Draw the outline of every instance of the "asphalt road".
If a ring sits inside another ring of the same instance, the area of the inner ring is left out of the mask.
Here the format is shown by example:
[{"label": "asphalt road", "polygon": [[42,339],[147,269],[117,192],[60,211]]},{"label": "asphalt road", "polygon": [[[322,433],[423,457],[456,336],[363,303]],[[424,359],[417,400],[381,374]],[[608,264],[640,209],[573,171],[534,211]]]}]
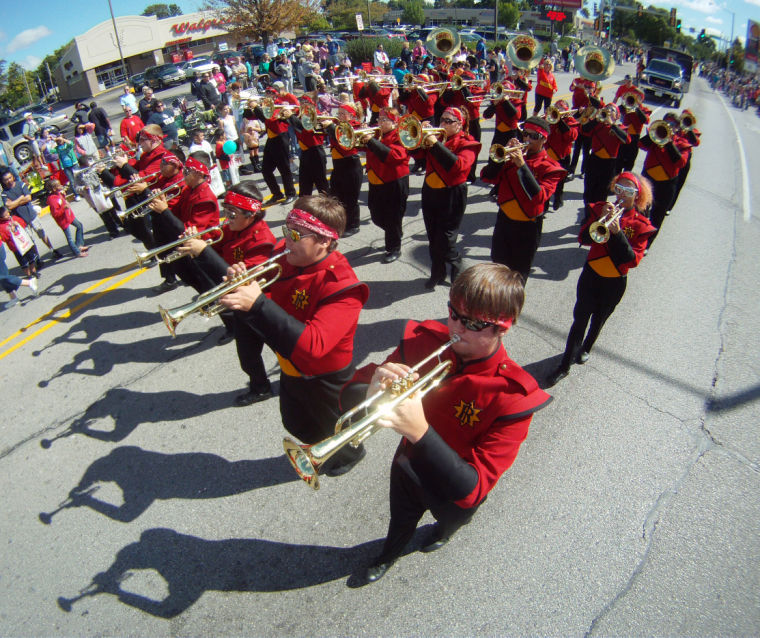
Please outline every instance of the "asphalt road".
[{"label": "asphalt road", "polygon": [[[42,271],[42,296],[0,313],[0,379],[3,401],[0,459],[4,511],[0,531],[6,549],[0,558],[0,635],[225,635],[412,636],[595,635],[756,636],[760,625],[760,498],[758,298],[759,193],[749,189],[749,175],[760,173],[760,122],[752,111],[738,112],[697,78],[683,105],[695,110],[703,134],[686,187],[650,253],[629,276],[627,293],[603,331],[590,360],[550,391],[556,399],[536,416],[521,452],[471,524],[434,555],[416,551],[431,520],[427,515],[407,554],[377,584],[356,588],[356,576],[378,551],[386,530],[388,471],[397,436],[383,431],[368,440],[368,457],[347,476],[325,480],[317,493],[302,484],[283,457],[277,398],[242,410],[230,406],[245,382],[232,345],[216,346],[221,324],[190,316],[171,340],[156,310],[189,302],[192,293],[185,286],[157,298],[150,289],[160,281],[156,270],[137,270],[131,263],[136,245],[128,236],[111,241],[84,201],[73,204],[92,247],[88,259],[67,258]],[[357,331],[356,363],[380,360],[396,344],[406,318],[444,317],[448,287],[426,292],[427,250],[418,203],[422,177],[413,177],[401,260],[382,266],[382,238],[363,207],[361,232],[339,244],[371,291]],[[510,355],[540,380],[557,365],[570,324],[576,283],[586,253],[576,243],[582,183],[568,183],[564,208],[548,215],[522,315],[505,340]],[[487,260],[496,208],[481,185],[472,187],[460,241],[470,262]],[[279,205],[266,211],[271,226],[280,226],[286,211]],[[66,245],[49,216],[43,219],[57,246]],[[633,70],[625,65],[605,86],[609,99],[621,74]],[[71,502],[66,497],[76,486],[93,490]],[[560,93],[567,92],[570,76],[559,73]],[[486,122],[484,158],[493,126]],[[276,360],[265,350],[273,374]]]}]

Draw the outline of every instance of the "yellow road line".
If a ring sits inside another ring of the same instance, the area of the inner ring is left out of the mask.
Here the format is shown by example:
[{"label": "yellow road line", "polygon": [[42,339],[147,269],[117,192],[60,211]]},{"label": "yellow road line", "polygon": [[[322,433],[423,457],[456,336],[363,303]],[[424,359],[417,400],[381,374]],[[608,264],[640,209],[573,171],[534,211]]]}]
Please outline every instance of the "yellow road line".
[{"label": "yellow road line", "polygon": [[[60,304],[44,315],[21,329],[1,342],[0,348],[30,330],[36,325],[48,320],[48,322],[9,348],[0,353],[0,361],[4,358],[22,346],[46,331],[50,328],[69,318],[107,293],[127,283],[147,270],[144,268],[138,269],[79,304],[72,307],[66,307],[87,294],[91,291],[114,279],[125,272],[131,270],[134,266],[128,266],[109,277],[98,282],[72,298]],[[63,313],[57,316],[52,316],[61,309],[65,309]]]}]

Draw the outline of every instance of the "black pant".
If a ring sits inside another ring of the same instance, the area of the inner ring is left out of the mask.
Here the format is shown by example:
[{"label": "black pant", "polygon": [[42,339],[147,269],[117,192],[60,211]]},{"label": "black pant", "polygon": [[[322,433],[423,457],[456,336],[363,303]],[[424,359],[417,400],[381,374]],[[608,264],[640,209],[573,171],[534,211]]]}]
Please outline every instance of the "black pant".
[{"label": "black pant", "polygon": [[638,144],[640,135],[634,134],[630,135],[631,140],[628,144],[624,144],[620,146],[618,154],[616,172],[619,173],[625,171],[632,171],[638,154],[639,149]]},{"label": "black pant", "polygon": [[[563,199],[564,186],[567,178],[566,177],[559,181],[555,190],[554,196],[554,200],[555,204],[560,204]],[[569,172],[570,156],[568,156],[558,159],[558,163],[566,170]]]},{"label": "black pant", "polygon": [[[469,134],[477,141],[480,142],[482,137],[482,130],[478,119],[475,119],[469,122],[468,129]],[[477,165],[477,155],[473,163],[468,176],[468,181],[474,181],[477,177],[476,169]]]},{"label": "black pant", "polygon": [[691,150],[689,150],[687,162],[686,164],[679,172],[676,179],[676,188],[672,203],[671,204],[671,209],[675,207],[676,202],[690,170],[691,159],[692,155]]},{"label": "black pant", "polygon": [[101,213],[98,213],[111,237],[116,237],[119,233],[119,223],[118,218],[113,207]]},{"label": "black pant", "polygon": [[[586,262],[577,283],[577,297],[573,312],[573,322],[567,340],[566,346],[561,365],[564,370],[568,370],[578,355],[581,348],[586,352],[590,352],[604,324],[622,298],[626,288],[627,277],[616,277],[610,278],[599,276]],[[586,330],[590,319],[591,324],[587,335]]]},{"label": "black pant", "polygon": [[660,230],[667,212],[671,209],[677,189],[677,178],[661,181],[656,181],[644,174],[652,182],[653,200],[650,213],[650,220],[652,224],[657,230],[649,236],[648,243],[648,247],[651,246]]},{"label": "black pant", "polygon": [[418,523],[425,511],[429,510],[438,522],[440,537],[447,538],[451,536],[460,528],[470,522],[480,505],[465,509],[460,507],[449,501],[443,501],[429,493],[410,476],[399,461],[398,450],[391,467],[390,484],[390,519],[388,531],[382,552],[376,561],[377,563],[390,562],[399,557],[415,532]]},{"label": "black pant", "polygon": [[263,392],[269,389],[270,385],[261,354],[264,344],[259,334],[246,322],[241,314],[234,313],[231,323],[232,331],[235,337],[237,352],[242,370],[248,375],[250,388],[255,392]]},{"label": "black pant", "polygon": [[574,146],[572,158],[570,164],[570,172],[575,174],[579,158],[582,153],[581,173],[585,172],[586,161],[590,151],[591,137],[581,134],[580,134],[576,140]]},{"label": "black pant", "polygon": [[421,207],[429,245],[429,252],[431,260],[431,278],[440,280],[444,280],[446,275],[446,265],[450,264],[451,282],[455,279],[461,268],[461,256],[456,248],[459,227],[464,214],[467,197],[467,183],[451,187],[438,189],[430,188],[427,184],[423,185]]},{"label": "black pant", "polygon": [[262,167],[262,174],[270,191],[275,198],[282,198],[282,192],[278,184],[274,174],[275,167],[280,172],[286,196],[291,197],[296,195],[289,159],[287,132],[273,138],[268,138],[264,150],[264,157]]},{"label": "black pant", "polygon": [[361,189],[363,172],[360,159],[358,155],[333,160],[333,170],[330,180],[330,193],[338,198],[344,206],[346,213],[346,230],[358,228],[360,223],[359,196]]},{"label": "black pant", "polygon": [[548,109],[551,104],[551,96],[543,96],[536,93],[535,96],[535,103],[533,111],[534,115],[541,111],[543,104],[543,110]]},{"label": "black pant", "polygon": [[368,205],[372,222],[385,231],[385,251],[390,252],[396,252],[400,250],[402,234],[402,221],[406,208],[409,191],[409,176],[407,175],[388,183],[375,185],[370,183],[368,193]]},{"label": "black pant", "polygon": [[321,193],[327,193],[329,189],[326,174],[326,157],[324,147],[320,145],[303,150],[301,154],[299,168],[299,196],[308,196],[312,194],[314,187]]},{"label": "black pant", "polygon": [[594,154],[588,156],[585,174],[583,199],[586,207],[586,217],[590,214],[588,208],[589,204],[602,201],[606,201],[609,193],[609,185],[615,174],[616,164],[616,158],[601,158]]},{"label": "black pant", "polygon": [[539,216],[532,221],[518,221],[510,219],[500,210],[497,214],[491,249],[491,260],[505,265],[521,274],[525,283],[527,281],[535,255],[541,239],[543,220],[543,216]]},{"label": "black pant", "polygon": [[[156,246],[149,214],[138,218],[132,215],[123,219],[123,227],[133,236],[143,243],[146,249],[151,250]],[[134,206],[146,198],[143,196],[139,198],[132,196],[125,200],[126,210]]]}]

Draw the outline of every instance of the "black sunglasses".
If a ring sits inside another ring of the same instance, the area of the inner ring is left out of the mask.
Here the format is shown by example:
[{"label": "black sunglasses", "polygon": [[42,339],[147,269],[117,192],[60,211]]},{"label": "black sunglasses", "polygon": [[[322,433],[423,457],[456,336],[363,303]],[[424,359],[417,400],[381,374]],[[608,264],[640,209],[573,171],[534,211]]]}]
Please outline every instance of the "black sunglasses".
[{"label": "black sunglasses", "polygon": [[455,311],[450,301],[448,303],[449,317],[454,321],[458,321],[469,331],[479,332],[488,327],[494,326],[495,324],[488,322],[469,318],[460,314]]}]

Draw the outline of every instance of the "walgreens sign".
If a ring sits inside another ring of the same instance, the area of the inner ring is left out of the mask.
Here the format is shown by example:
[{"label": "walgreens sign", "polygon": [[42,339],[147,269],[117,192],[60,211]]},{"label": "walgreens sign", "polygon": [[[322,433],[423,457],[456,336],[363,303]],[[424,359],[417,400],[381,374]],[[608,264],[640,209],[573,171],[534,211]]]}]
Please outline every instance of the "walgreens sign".
[{"label": "walgreens sign", "polygon": [[232,20],[230,19],[225,20],[213,19],[201,19],[200,21],[192,23],[188,22],[177,23],[171,26],[170,29],[175,35],[180,35],[188,33],[205,32],[212,28],[223,29],[225,25],[231,24]]}]

